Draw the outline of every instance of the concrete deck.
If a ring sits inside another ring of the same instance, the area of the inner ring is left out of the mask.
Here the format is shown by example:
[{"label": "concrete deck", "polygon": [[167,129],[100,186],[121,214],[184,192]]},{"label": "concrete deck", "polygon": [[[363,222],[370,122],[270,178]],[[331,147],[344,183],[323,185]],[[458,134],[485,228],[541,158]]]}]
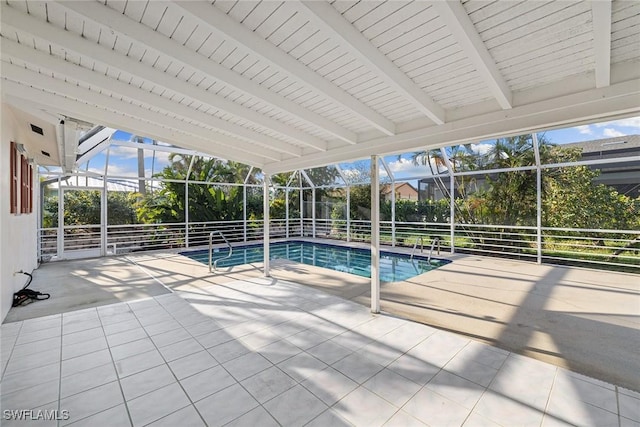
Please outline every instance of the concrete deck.
[{"label": "concrete deck", "polygon": [[[640,276],[632,274],[563,267],[484,257],[461,255],[443,256],[455,262],[404,282],[383,284],[381,292],[381,308],[385,312],[467,336],[508,351],[524,355],[640,392],[640,358],[632,356],[640,353]],[[175,255],[165,254],[160,257],[139,255],[135,261],[171,289],[187,291],[214,283],[224,283],[234,280],[261,277],[261,264],[234,267],[211,276],[202,264]],[[273,263],[271,271],[273,277],[309,286],[369,306],[370,280],[353,275],[281,260]]]},{"label": "concrete deck", "polygon": [[[32,273],[34,279],[28,288],[52,295],[50,299],[36,302],[10,310],[4,322],[12,322],[104,305],[123,301],[127,301],[165,294],[170,291],[126,257],[105,257],[98,258],[47,263],[42,265]],[[26,284],[28,278],[24,276]]]},{"label": "concrete deck", "polygon": [[[70,418],[52,422],[36,421],[16,425],[104,425],[260,425],[571,425],[622,426],[640,424],[640,393],[619,386],[637,387],[638,314],[640,310],[637,276],[596,272],[460,256],[452,264],[408,282],[383,285],[383,309],[405,316],[417,316],[441,329],[387,315],[371,315],[368,310],[368,280],[349,275],[283,261],[274,262],[271,279],[262,278],[259,265],[238,267],[211,276],[205,266],[175,254],[142,254],[116,258],[103,266],[105,276],[114,277],[109,267],[144,283],[161,283],[176,293],[56,314],[2,325],[2,409],[68,410]],[[604,382],[578,372],[584,360],[609,376],[629,371],[627,382]],[[555,365],[504,350],[504,342],[520,343],[522,351],[538,359],[551,358]],[[581,348],[593,351],[597,349],[595,362],[586,356],[572,360],[566,357]],[[62,310],[53,300],[34,303]],[[613,365],[626,356],[625,367]],[[74,268],[82,269],[82,261],[73,261]],[[610,356],[599,349],[609,344]],[[15,425],[4,418],[2,425]],[[34,279],[33,289],[41,289]]]}]

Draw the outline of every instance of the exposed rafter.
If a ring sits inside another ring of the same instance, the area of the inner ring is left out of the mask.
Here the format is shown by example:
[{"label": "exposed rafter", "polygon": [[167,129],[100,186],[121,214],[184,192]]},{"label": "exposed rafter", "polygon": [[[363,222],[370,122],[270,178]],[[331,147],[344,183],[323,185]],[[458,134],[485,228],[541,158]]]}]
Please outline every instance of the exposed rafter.
[{"label": "exposed rafter", "polygon": [[[175,78],[161,71],[109,49],[68,32],[18,11],[2,3],[1,7],[3,28],[14,28],[47,42],[58,45],[99,63],[103,63],[112,68],[131,74],[160,86],[189,97],[205,104],[250,121],[296,140],[301,143],[305,143],[314,137],[294,129],[281,122],[267,117],[255,111],[235,103],[215,94],[200,89],[193,85]],[[291,146],[290,150],[296,151],[297,147]]]},{"label": "exposed rafter", "polygon": [[[272,150],[260,148],[235,138],[213,132],[209,130],[191,125],[187,126],[180,120],[171,118],[159,113],[121,101],[57,79],[10,64],[4,64],[2,73],[4,78],[3,87],[15,82],[19,82],[25,87],[30,86],[36,88],[45,89],[60,96],[77,100],[86,105],[94,105],[117,112],[142,119],[173,131],[180,129],[190,129],[185,133],[205,139],[209,139],[219,144],[229,145],[226,151],[227,156],[239,159],[245,154],[253,153],[269,159],[278,161],[283,159],[281,155],[275,155]],[[34,97],[43,96],[42,92],[38,93]],[[75,162],[75,151],[72,156]],[[65,152],[65,157],[69,154]]]},{"label": "exposed rafter", "polygon": [[610,85],[611,49],[612,4],[610,0],[599,0],[597,1],[591,1],[591,5],[593,24],[595,62],[595,76],[597,88],[605,87]]},{"label": "exposed rafter", "polygon": [[224,37],[231,39],[276,68],[285,74],[293,76],[297,80],[302,81],[336,103],[347,109],[374,127],[388,135],[395,134],[395,124],[309,68],[268,41],[253,32],[242,24],[237,22],[216,7],[204,2],[176,2],[175,4],[210,30]]},{"label": "exposed rafter", "polygon": [[499,70],[495,62],[479,35],[461,3],[457,0],[451,1],[433,1],[432,5],[436,10],[471,62],[482,77],[493,95],[503,109],[507,109],[512,108],[512,95],[511,91]]},{"label": "exposed rafter", "polygon": [[[280,95],[275,94],[259,84],[195,52],[185,48],[179,43],[147,27],[108,7],[92,1],[60,1],[59,4],[75,12],[99,25],[107,25],[111,29],[149,47],[161,54],[171,58],[177,62],[203,73],[216,80],[220,81],[249,96],[254,97],[271,106],[294,116],[301,120],[346,142],[353,144],[357,142],[356,134],[315,113],[300,107],[298,104]],[[324,151],[327,143],[317,138],[310,138],[304,142],[309,146]]]},{"label": "exposed rafter", "polygon": [[417,85],[389,59],[374,46],[330,4],[324,1],[300,1],[299,4],[303,5],[302,10],[313,19],[314,24],[331,34],[353,53],[358,59],[377,72],[377,75],[407,99],[420,111],[437,124],[443,124],[445,120],[445,111],[437,104]]},{"label": "exposed rafter", "polygon": [[181,116],[185,120],[196,121],[229,133],[243,137],[261,144],[272,151],[290,154],[300,158],[301,150],[283,142],[275,140],[262,134],[220,119],[197,110],[192,109],[182,104],[175,103],[166,98],[119,81],[110,78],[102,74],[95,73],[88,69],[73,64],[52,56],[46,53],[32,49],[9,40],[2,40],[2,49],[4,54],[9,57],[19,59],[27,64],[31,64],[55,73],[59,75],[70,76],[95,88],[99,88],[139,102],[144,105],[150,105]]}]

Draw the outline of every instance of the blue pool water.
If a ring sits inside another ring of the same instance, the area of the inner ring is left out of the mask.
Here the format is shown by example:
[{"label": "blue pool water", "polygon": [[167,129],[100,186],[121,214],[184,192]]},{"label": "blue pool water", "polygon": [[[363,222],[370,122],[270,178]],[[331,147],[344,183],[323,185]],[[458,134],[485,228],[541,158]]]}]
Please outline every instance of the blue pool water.
[{"label": "blue pool water", "polygon": [[[364,277],[371,277],[371,254],[369,249],[356,248],[326,244],[299,241],[276,242],[270,245],[270,259],[286,259],[306,264],[349,273]],[[427,262],[426,257],[416,256],[412,260],[406,255],[382,251],[380,261],[380,280],[386,282],[403,281],[415,276],[425,273],[451,261],[431,258],[431,263]],[[228,267],[250,263],[263,262],[263,245],[248,245],[233,248],[232,256],[228,259],[220,259],[227,256],[230,251],[226,248],[213,252],[213,261],[219,258],[218,268]],[[180,254],[208,265],[208,250],[181,252]]]}]

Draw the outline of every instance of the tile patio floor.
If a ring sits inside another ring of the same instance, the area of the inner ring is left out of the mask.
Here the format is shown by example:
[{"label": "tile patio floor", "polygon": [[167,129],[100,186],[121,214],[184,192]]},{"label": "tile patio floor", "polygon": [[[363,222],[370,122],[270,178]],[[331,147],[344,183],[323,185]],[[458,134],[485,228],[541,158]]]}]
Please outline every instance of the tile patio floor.
[{"label": "tile patio floor", "polygon": [[[434,328],[385,315],[372,315],[366,307],[313,288],[278,280],[254,279],[215,285],[199,292],[179,292],[2,325],[2,377],[1,388],[2,426],[27,425],[44,426],[203,426],[233,425],[238,426],[377,426],[517,426],[591,425],[596,426],[640,426],[640,394]],[[7,410],[49,410],[68,411],[69,419],[46,421],[7,421]]]}]

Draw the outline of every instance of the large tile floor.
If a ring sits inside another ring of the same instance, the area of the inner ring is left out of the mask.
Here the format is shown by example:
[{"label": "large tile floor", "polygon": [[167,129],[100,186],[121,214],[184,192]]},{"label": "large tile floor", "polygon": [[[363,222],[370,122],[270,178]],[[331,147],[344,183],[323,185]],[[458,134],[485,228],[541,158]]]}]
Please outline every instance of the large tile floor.
[{"label": "large tile floor", "polygon": [[[640,426],[640,394],[567,371],[562,368],[497,349],[448,332],[385,315],[372,315],[366,307],[313,288],[279,280],[254,279],[235,281],[196,292],[178,292],[135,301],[64,313],[2,325],[2,425],[171,426],[231,425],[238,426],[349,426],[422,426],[548,426],[559,425]],[[11,414],[43,418],[56,414],[60,420],[9,421]],[[13,413],[8,410],[34,410],[29,413]]]}]

